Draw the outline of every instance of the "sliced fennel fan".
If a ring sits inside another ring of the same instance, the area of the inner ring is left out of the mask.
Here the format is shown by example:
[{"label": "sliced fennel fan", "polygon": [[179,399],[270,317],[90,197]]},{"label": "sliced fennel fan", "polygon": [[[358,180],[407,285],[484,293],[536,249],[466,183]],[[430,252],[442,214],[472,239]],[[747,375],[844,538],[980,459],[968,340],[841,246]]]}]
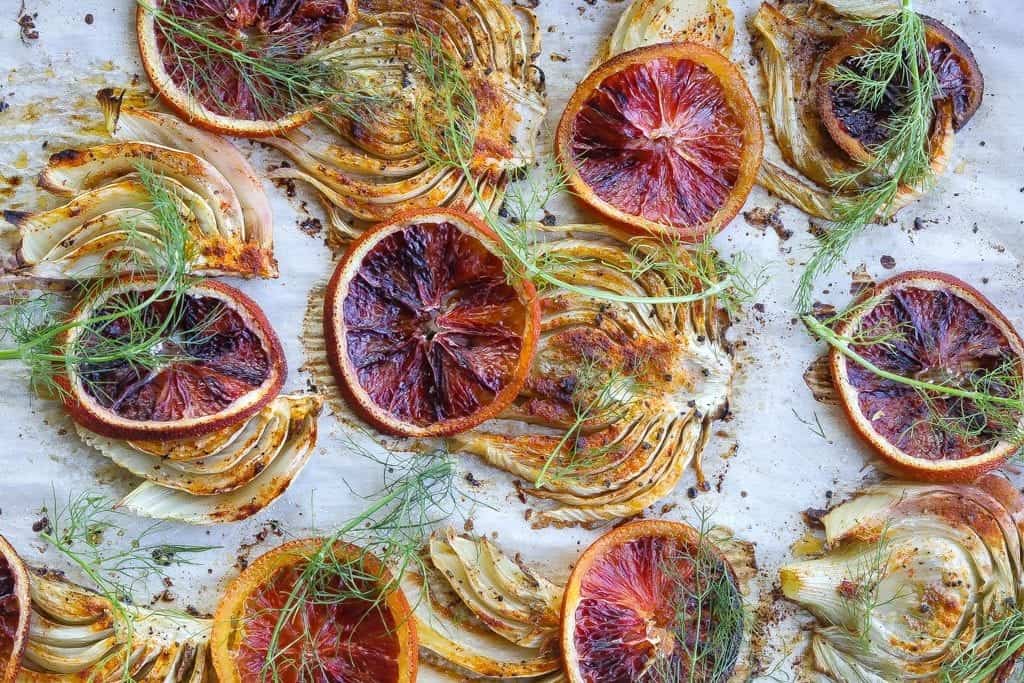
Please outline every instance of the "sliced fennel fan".
[{"label": "sliced fennel fan", "polygon": [[39,177],[40,187],[67,200],[65,205],[35,213],[5,211],[4,218],[18,228],[21,238],[15,274],[47,278],[80,280],[111,275],[126,260],[135,257],[135,270],[153,269],[158,265],[145,262],[136,243],[161,239],[149,197],[137,173],[140,164],[161,177],[177,205],[196,256],[191,271],[203,275],[231,274],[249,277],[277,277],[277,265],[273,252],[272,218],[268,201],[258,177],[243,155],[227,140],[192,127],[170,115],[150,111],[122,109],[120,100],[112,91],[102,90],[98,95],[113,142],[81,150],[65,150],[52,155]]},{"label": "sliced fennel fan", "polygon": [[431,164],[413,133],[421,102],[435,96],[417,65],[416,43],[431,40],[429,47],[445,50],[471,85],[477,106],[476,130],[463,132],[476,138],[472,168],[476,187],[484,201],[497,207],[511,172],[535,161],[534,149],[546,110],[542,76],[534,64],[540,40],[536,19],[527,8],[505,5],[501,0],[369,0],[359,3],[360,18],[353,30],[324,48],[318,56],[380,91],[388,104],[356,119],[328,116],[320,123],[265,141],[283,152],[295,164],[277,169],[271,177],[298,179],[309,183],[323,198],[335,235],[346,240],[361,231],[349,221],[380,221],[406,209],[451,205],[462,209],[473,205],[473,192],[460,170]]},{"label": "sliced fennel fan", "polygon": [[173,442],[139,442],[108,439],[75,425],[84,441],[119,466],[145,481],[120,501],[119,505],[132,512],[147,517],[175,520],[193,524],[210,524],[240,521],[267,507],[283,494],[308,461],[317,440],[317,420],[324,401],[317,395],[280,395],[252,417],[201,439]]}]

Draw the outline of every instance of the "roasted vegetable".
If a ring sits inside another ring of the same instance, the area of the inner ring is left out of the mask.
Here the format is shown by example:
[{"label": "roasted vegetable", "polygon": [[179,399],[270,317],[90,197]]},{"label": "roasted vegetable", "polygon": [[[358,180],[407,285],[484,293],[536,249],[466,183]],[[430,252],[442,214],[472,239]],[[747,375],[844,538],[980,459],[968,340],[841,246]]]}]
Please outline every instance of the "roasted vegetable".
[{"label": "roasted vegetable", "polygon": [[[433,95],[417,61],[418,48],[437,49],[447,50],[468,81],[475,100],[477,131],[461,131],[476,138],[471,166],[478,191],[486,203],[499,203],[509,172],[534,162],[534,145],[546,111],[542,76],[532,62],[539,53],[539,36],[534,15],[522,7],[511,7],[498,0],[365,0],[359,3],[359,21],[354,29],[322,50],[319,57],[339,66],[388,102],[385,108],[368,107],[357,117],[330,117],[330,127],[314,126],[265,141],[284,152],[296,165],[273,171],[272,177],[301,179],[311,184],[323,198],[335,225],[350,236],[359,232],[346,223],[348,217],[364,221],[379,221],[405,209],[451,205],[466,209],[472,202],[472,192],[459,169],[430,165],[412,131],[419,106]],[[430,42],[432,33],[438,36],[436,45]]]},{"label": "roasted vegetable", "polygon": [[436,664],[451,671],[496,678],[530,678],[556,672],[559,668],[557,641],[562,589],[523,565],[509,558],[487,539],[462,536],[449,531],[430,540],[428,551],[430,562],[424,565],[431,570],[427,578],[411,572],[403,578],[403,589],[414,610],[421,646]]},{"label": "roasted vegetable", "polygon": [[200,439],[168,442],[138,442],[107,439],[79,427],[78,431],[86,443],[134,475],[146,480],[120,502],[121,506],[143,516],[178,520],[194,524],[210,524],[242,520],[267,507],[283,493],[306,464],[316,442],[317,421],[323,401],[318,395],[283,395],[274,399],[264,409],[247,420]]},{"label": "roasted vegetable", "polygon": [[1024,623],[1024,565],[1021,561],[1024,501],[1019,491],[1002,475],[988,474],[973,485],[926,485],[890,482],[872,486],[832,510],[822,519],[828,549],[824,557],[791,564],[779,570],[784,594],[813,613],[819,622],[812,635],[812,652],[815,667],[837,681],[994,681],[1014,664]]},{"label": "roasted vegetable", "polygon": [[153,216],[151,198],[138,174],[140,164],[160,175],[187,226],[194,263],[191,269],[198,274],[276,277],[270,207],[259,180],[245,158],[227,140],[192,127],[170,115],[146,111],[120,110],[120,101],[107,89],[98,94],[114,142],[82,150],[64,150],[51,156],[38,181],[41,187],[56,195],[71,198],[64,206],[33,214],[8,211],[3,216],[21,231],[18,274],[57,279],[80,279],[106,276],[123,269],[123,263],[134,258],[136,271],[159,266],[145,261],[144,243],[161,239],[158,221]]}]

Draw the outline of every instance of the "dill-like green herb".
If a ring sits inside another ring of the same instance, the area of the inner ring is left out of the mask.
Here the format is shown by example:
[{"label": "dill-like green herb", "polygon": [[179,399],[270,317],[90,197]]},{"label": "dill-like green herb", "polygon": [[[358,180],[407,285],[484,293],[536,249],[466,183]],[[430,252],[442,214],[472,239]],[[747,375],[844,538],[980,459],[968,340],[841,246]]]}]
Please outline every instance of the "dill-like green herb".
[{"label": "dill-like green herb", "polygon": [[693,547],[677,547],[664,563],[663,569],[669,581],[674,617],[671,629],[672,649],[656,659],[649,670],[657,674],[652,680],[694,683],[722,683],[728,679],[734,669],[750,617],[739,589],[711,539],[711,511],[706,508],[693,506],[698,518],[698,537]]},{"label": "dill-like green herb", "polygon": [[805,426],[815,435],[826,441],[829,441],[821,422],[817,412],[813,412],[813,421],[803,417],[797,412],[795,408],[790,408],[794,416],[799,422]]},{"label": "dill-like green herb", "polygon": [[[382,465],[385,473],[384,485],[366,509],[337,528],[307,560],[278,615],[270,640],[266,660],[261,674],[262,680],[278,683],[284,679],[283,670],[289,669],[309,677],[303,680],[319,680],[325,669],[317,657],[318,646],[299,647],[304,656],[313,657],[310,661],[293,661],[289,651],[296,643],[282,641],[284,631],[293,620],[303,617],[306,604],[338,605],[350,600],[377,605],[399,587],[402,577],[409,571],[425,572],[421,550],[434,526],[451,517],[457,507],[460,495],[455,480],[455,460],[444,450],[430,455],[390,456],[382,461],[350,439],[353,451]],[[374,554],[392,574],[389,581],[382,582],[379,576],[367,573],[363,560],[366,554]],[[338,541],[351,542],[361,547],[364,554],[354,558],[338,558],[332,549]],[[316,638],[318,634],[307,633],[307,637]]]},{"label": "dill-like green herb", "polygon": [[612,447],[604,446],[593,447],[584,445],[585,437],[583,431],[587,424],[595,422],[613,422],[625,417],[629,410],[644,397],[645,388],[636,376],[637,370],[628,371],[618,367],[609,367],[598,360],[585,359],[574,372],[574,384],[570,402],[573,415],[573,422],[552,450],[534,482],[534,486],[541,488],[549,481],[570,479],[578,473],[596,465],[612,451]]},{"label": "dill-like green herb", "polygon": [[[118,522],[122,514],[116,511],[113,501],[101,495],[87,492],[69,498],[66,504],[59,504],[54,491],[52,506],[43,508],[47,522],[39,533],[40,538],[79,568],[108,602],[113,613],[124,627],[124,643],[108,656],[123,658],[120,680],[124,683],[132,683],[133,650],[132,644],[140,614],[129,606],[137,602],[138,594],[152,579],[165,577],[166,566],[194,564],[192,557],[216,547],[161,543],[151,540],[163,526],[162,522],[152,523],[140,533],[133,536]],[[120,547],[112,548],[103,542],[110,536],[118,538]],[[131,537],[125,544],[123,537]]]},{"label": "dill-like green herb", "polygon": [[[849,313],[843,313],[828,321],[821,321],[810,315],[804,315],[801,319],[813,336],[825,342],[844,356],[878,377],[912,388],[919,393],[929,413],[923,423],[955,436],[973,438],[987,433],[1019,448],[1024,447],[1024,369],[1019,358],[1008,359],[991,369],[982,369],[949,379],[946,384],[897,374],[883,369],[863,356],[853,347],[871,345],[890,345],[901,339],[905,332],[902,328],[869,331],[867,338],[863,337],[855,330],[853,335],[841,335],[831,326]],[[953,401],[950,407],[944,408],[939,405],[938,400]],[[921,423],[908,425],[908,429],[918,428]]]},{"label": "dill-like green herb", "polygon": [[1012,604],[1003,617],[989,621],[976,632],[971,642],[957,651],[956,656],[941,667],[939,674],[941,683],[985,683],[1008,662],[1017,657],[1024,644],[1024,612]]},{"label": "dill-like green herb", "polygon": [[[56,396],[66,391],[57,379],[69,370],[90,367],[95,369],[91,376],[83,375],[83,379],[98,396],[103,392],[103,368],[116,363],[126,363],[139,368],[151,368],[167,361],[161,344],[179,320],[185,295],[195,281],[189,274],[194,260],[194,249],[189,232],[180,212],[177,199],[159,175],[141,163],[136,170],[150,197],[149,211],[157,230],[155,238],[143,237],[132,222],[126,223],[125,258],[106,263],[93,279],[78,282],[82,308],[96,308],[92,303],[103,297],[111,281],[122,275],[143,272],[158,275],[152,291],[145,294],[130,292],[109,298],[86,319],[68,320],[60,299],[49,294],[18,301],[0,311],[0,342],[11,346],[0,350],[0,360],[19,360],[29,369],[31,387],[41,395]],[[157,301],[167,305],[167,314],[159,320],[145,312]],[[196,340],[205,332],[202,326],[183,332],[190,339]],[[115,320],[126,333],[112,336],[105,333]],[[62,344],[63,335],[74,332],[71,344]]]},{"label": "dill-like green herb", "polygon": [[901,10],[893,14],[863,22],[876,38],[875,42],[852,60],[855,68],[841,64],[829,75],[833,84],[854,89],[860,106],[866,109],[877,108],[885,94],[895,87],[902,93],[899,106],[886,123],[886,140],[870,149],[871,159],[854,170],[831,179],[837,198],[837,220],[818,237],[818,242],[801,276],[795,298],[801,312],[809,311],[816,278],[832,270],[844,256],[850,245],[865,227],[887,214],[902,187],[926,188],[931,181],[929,134],[934,114],[933,99],[941,89],[931,68],[926,43],[926,28],[922,19],[913,9],[911,0],[902,0]]},{"label": "dill-like green herb", "polygon": [[229,80],[243,84],[259,119],[272,121],[297,112],[313,109],[346,119],[359,120],[366,117],[371,109],[382,106],[388,100],[385,96],[375,93],[339,60],[330,56],[307,51],[316,44],[318,38],[291,27],[287,30],[255,35],[228,31],[209,20],[189,18],[186,12],[175,14],[161,9],[148,0],[136,0],[142,10],[152,16],[157,30],[164,38],[164,49],[171,63],[165,66],[171,75],[182,80],[181,86],[189,97],[198,102],[200,93],[223,92],[229,90]]},{"label": "dill-like green herb", "polygon": [[[722,296],[731,291],[740,291],[753,280],[736,281],[738,270],[694,271],[691,265],[686,277],[691,283],[689,291],[661,296],[642,296],[622,294],[592,287],[576,285],[558,276],[567,268],[580,267],[581,261],[552,255],[538,248],[529,230],[532,215],[566,187],[565,175],[549,162],[547,169],[554,177],[549,185],[539,185],[527,179],[527,192],[513,186],[506,197],[503,210],[494,208],[482,197],[473,164],[479,118],[476,96],[462,64],[446,50],[440,36],[432,35],[411,41],[413,64],[425,82],[427,95],[421,98],[414,113],[411,133],[426,161],[432,165],[458,170],[486,224],[499,236],[498,248],[512,277],[525,277],[536,282],[540,287],[551,287],[600,300],[624,303],[667,304],[683,304]],[[720,266],[727,263],[718,259],[704,263],[701,267]],[[509,221],[510,210],[517,213]],[[687,262],[681,258],[676,265]]]},{"label": "dill-like green herb", "polygon": [[736,254],[730,259],[724,259],[712,245],[712,235],[706,235],[702,241],[693,246],[686,245],[676,238],[664,237],[654,240],[647,238],[636,238],[631,249],[631,260],[635,263],[628,274],[636,280],[647,273],[655,273],[664,280],[672,293],[681,296],[693,296],[712,289],[719,283],[727,281],[729,286],[717,294],[718,301],[732,315],[738,315],[742,306],[753,301],[768,280],[766,268],[754,269],[745,254]]}]

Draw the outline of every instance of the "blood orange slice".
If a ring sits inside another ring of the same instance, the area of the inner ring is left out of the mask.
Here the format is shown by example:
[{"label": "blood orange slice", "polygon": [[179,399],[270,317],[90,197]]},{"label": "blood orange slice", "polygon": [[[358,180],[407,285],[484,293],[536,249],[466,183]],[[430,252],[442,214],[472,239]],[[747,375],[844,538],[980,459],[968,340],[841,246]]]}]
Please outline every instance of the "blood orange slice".
[{"label": "blood orange slice", "polygon": [[[143,65],[155,88],[171,108],[191,123],[225,134],[255,137],[273,135],[308,122],[313,115],[313,107],[303,99],[308,77],[308,69],[303,70],[304,58],[326,42],[345,33],[356,20],[356,0],[291,0],[287,2],[258,2],[254,0],[140,0],[136,18],[137,38]],[[283,85],[286,80],[297,88],[291,92]],[[282,75],[269,77],[269,69]]]},{"label": "blood orange slice", "polygon": [[[1004,367],[1020,376],[1024,344],[1010,322],[982,294],[951,275],[928,271],[911,271],[879,284],[864,294],[866,304],[836,327],[838,335],[863,341],[851,348],[883,371],[906,377],[965,389],[976,385],[979,376]],[[1001,440],[1001,429],[987,421],[970,400],[930,394],[926,397],[913,387],[884,378],[834,350],[830,358],[833,378],[844,408],[855,428],[901,475],[933,481],[969,481],[1002,464],[1018,447]],[[1005,393],[1006,386],[989,386],[995,394]],[[871,343],[882,335],[888,337],[887,343]]]},{"label": "blood orange slice", "polygon": [[585,202],[615,220],[640,231],[673,235],[693,240],[723,227],[737,214],[753,186],[764,146],[757,106],[739,70],[721,54],[695,43],[670,43],[641,48],[618,55],[594,70],[577,88],[563,114],[557,131],[556,148],[573,188]]},{"label": "blood orange slice", "polygon": [[[315,580],[315,597],[310,597],[305,589],[296,587],[301,575],[323,546],[324,539],[307,539],[290,542],[261,556],[231,583],[215,614],[210,643],[214,666],[221,683],[258,683],[269,680],[291,683],[314,681],[343,681],[347,683],[408,683],[416,679],[418,647],[415,623],[403,592],[395,589],[377,599],[370,599],[376,589],[391,582],[389,574],[373,556],[350,544],[335,543],[332,554],[337,563],[358,562],[354,586],[336,577]],[[308,596],[295,607],[288,607],[291,593]]]},{"label": "blood orange slice", "polygon": [[[857,59],[879,40],[871,31],[862,30],[839,42],[822,57],[817,86],[818,108],[823,122],[833,140],[855,160],[866,161],[872,158],[871,149],[888,139],[892,116],[898,111],[905,93],[897,86],[890,87],[883,95],[877,107],[863,107],[856,87],[834,83],[830,75],[840,66],[857,72],[863,70]],[[984,83],[981,71],[969,47],[950,29],[934,19],[925,18],[928,50],[932,68],[940,84],[939,101],[949,101],[949,109],[941,106],[935,108],[939,123],[933,126],[933,149],[940,143],[939,137],[945,129],[941,117],[951,115],[954,129],[959,131],[979,108],[983,97]]]},{"label": "blood orange slice", "polygon": [[[196,282],[181,296],[157,292],[158,282],[151,278],[122,278],[76,308],[69,317],[72,324],[60,341],[67,357],[64,402],[72,417],[87,429],[112,438],[154,440],[196,438],[235,424],[253,415],[277,395],[288,373],[280,340],[256,303],[237,289],[212,281]],[[135,353],[122,360],[124,347],[146,345],[144,356]]]},{"label": "blood orange slice", "polygon": [[330,363],[337,379],[351,402],[367,420],[386,433],[413,436],[445,436],[464,431],[494,416],[510,404],[521,388],[530,368],[539,331],[539,303],[532,283],[510,277],[495,250],[498,237],[476,217],[452,209],[407,212],[369,231],[355,241],[337,267],[326,291],[324,325]]},{"label": "blood orange slice", "polygon": [[715,683],[729,680],[736,668],[743,641],[742,598],[733,568],[721,553],[691,525],[659,520],[645,520],[624,525],[604,535],[584,552],[571,575],[565,592],[562,626],[562,643],[566,673],[571,683],[673,683],[677,681],[704,681]]},{"label": "blood orange slice", "polygon": [[0,683],[13,683],[17,677],[26,642],[31,612],[29,598],[29,578],[25,567],[20,558],[4,537],[0,536]]}]

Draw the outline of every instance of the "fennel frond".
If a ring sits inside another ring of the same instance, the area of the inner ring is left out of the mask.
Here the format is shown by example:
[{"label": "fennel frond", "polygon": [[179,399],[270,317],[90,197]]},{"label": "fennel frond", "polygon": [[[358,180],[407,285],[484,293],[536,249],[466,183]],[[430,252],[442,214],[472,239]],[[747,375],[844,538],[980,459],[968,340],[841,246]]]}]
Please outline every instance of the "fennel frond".
[{"label": "fennel frond", "polygon": [[1014,605],[1005,615],[998,619],[989,621],[975,633],[970,643],[956,651],[955,657],[943,665],[939,672],[941,683],[986,683],[1009,662],[1017,657],[1024,646],[1024,612]]},{"label": "fennel frond", "polygon": [[672,641],[676,648],[669,656],[658,657],[652,667],[657,680],[691,683],[720,683],[727,680],[734,669],[751,616],[744,604],[742,595],[715,547],[711,535],[713,528],[710,509],[693,505],[698,520],[698,537],[693,548],[677,548],[665,563],[663,570],[667,575],[674,616],[671,628]]},{"label": "fennel frond", "polygon": [[[261,675],[261,680],[281,683],[283,666],[296,668],[317,681],[324,671],[322,662],[316,660],[317,647],[301,647],[315,659],[296,663],[289,658],[288,651],[295,643],[283,641],[284,631],[308,604],[339,605],[347,601],[358,601],[375,605],[400,588],[402,577],[409,571],[424,573],[424,558],[421,551],[434,526],[450,518],[455,512],[460,499],[454,458],[445,451],[380,459],[350,439],[350,444],[355,452],[383,466],[385,477],[384,484],[367,508],[328,534],[317,551],[308,558],[280,610],[268,644],[267,656]],[[389,571],[391,578],[386,583],[364,569],[363,557],[372,553]],[[333,546],[340,540],[360,545],[363,554],[349,559],[336,557]],[[305,637],[315,638],[317,634],[307,633]]]},{"label": "fennel frond", "polygon": [[881,588],[882,582],[889,576],[889,566],[892,554],[888,523],[879,531],[879,537],[872,550],[859,560],[853,572],[843,578],[838,590],[841,600],[852,618],[853,624],[852,634],[861,648],[866,652],[871,648],[871,627],[874,613],[877,609],[893,603],[907,596],[902,586],[891,596],[883,597]]},{"label": "fennel frond", "polygon": [[[131,292],[111,297],[88,317],[77,320],[67,320],[64,302],[50,294],[15,301],[0,312],[0,341],[7,347],[0,349],[0,360],[18,360],[28,367],[32,389],[44,396],[61,396],[66,390],[58,379],[70,370],[92,369],[79,375],[96,395],[103,395],[106,370],[114,364],[128,364],[140,368],[156,367],[167,360],[161,351],[162,343],[178,321],[186,294],[195,281],[189,273],[195,256],[190,234],[179,210],[177,199],[158,173],[140,163],[136,170],[150,197],[150,211],[158,231],[155,241],[142,237],[131,223],[124,225],[128,232],[124,257],[103,265],[94,278],[79,282],[80,306],[88,308],[103,294],[114,279],[135,273],[154,273],[157,277],[153,289],[146,293]],[[147,308],[159,302],[166,305],[167,313],[162,319],[146,314]],[[105,333],[115,321],[126,333],[114,336]],[[205,333],[201,326],[185,332],[193,340]],[[71,343],[63,344],[62,337],[72,331],[76,333]]]},{"label": "fennel frond", "polygon": [[219,67],[227,68],[232,79],[245,86],[258,119],[273,121],[294,113],[312,109],[338,117],[358,121],[371,115],[371,110],[386,103],[388,97],[371,91],[368,84],[359,80],[338,59],[317,53],[317,37],[296,29],[251,36],[240,31],[231,33],[209,21],[163,10],[151,0],[137,0],[140,9],[152,16],[156,30],[163,38],[163,44],[171,63],[165,67],[172,77],[181,78],[180,86],[192,101],[200,101],[199,93],[224,92],[229,84]]},{"label": "fennel frond", "polygon": [[901,91],[901,101],[886,125],[886,140],[870,149],[871,159],[856,169],[830,179],[837,197],[837,220],[822,232],[800,278],[795,298],[799,311],[809,311],[816,278],[834,270],[858,235],[879,216],[886,216],[902,187],[922,188],[932,182],[929,136],[935,109],[934,99],[941,89],[930,65],[924,20],[913,10],[911,0],[903,0],[900,10],[885,17],[862,20],[863,24],[878,40],[853,60],[853,66],[842,65],[829,74],[832,83],[855,90],[859,105],[866,109],[877,107],[888,90],[895,87]]},{"label": "fennel frond", "polygon": [[[860,353],[857,347],[876,346],[890,347],[901,340],[907,332],[901,325],[891,329],[854,330],[852,334],[840,335],[832,326],[852,313],[847,311],[823,322],[810,314],[800,318],[813,337],[824,342],[850,360],[876,376],[916,390],[927,409],[927,415],[923,420],[906,427],[911,430],[927,425],[952,436],[975,438],[989,434],[1020,449],[1024,446],[1024,368],[1019,358],[1009,358],[990,369],[981,368],[940,382],[903,375],[883,369]],[[856,305],[852,312],[877,302],[877,298]]]},{"label": "fennel frond", "polygon": [[591,469],[605,460],[613,451],[613,446],[602,445],[596,446],[587,445],[585,431],[587,425],[595,422],[610,423],[624,418],[630,409],[645,397],[645,387],[637,377],[638,368],[608,367],[597,360],[587,358],[575,371],[573,378],[573,388],[570,399],[573,421],[550,453],[533,484],[539,489],[550,481],[562,481],[572,479],[577,473]]}]

